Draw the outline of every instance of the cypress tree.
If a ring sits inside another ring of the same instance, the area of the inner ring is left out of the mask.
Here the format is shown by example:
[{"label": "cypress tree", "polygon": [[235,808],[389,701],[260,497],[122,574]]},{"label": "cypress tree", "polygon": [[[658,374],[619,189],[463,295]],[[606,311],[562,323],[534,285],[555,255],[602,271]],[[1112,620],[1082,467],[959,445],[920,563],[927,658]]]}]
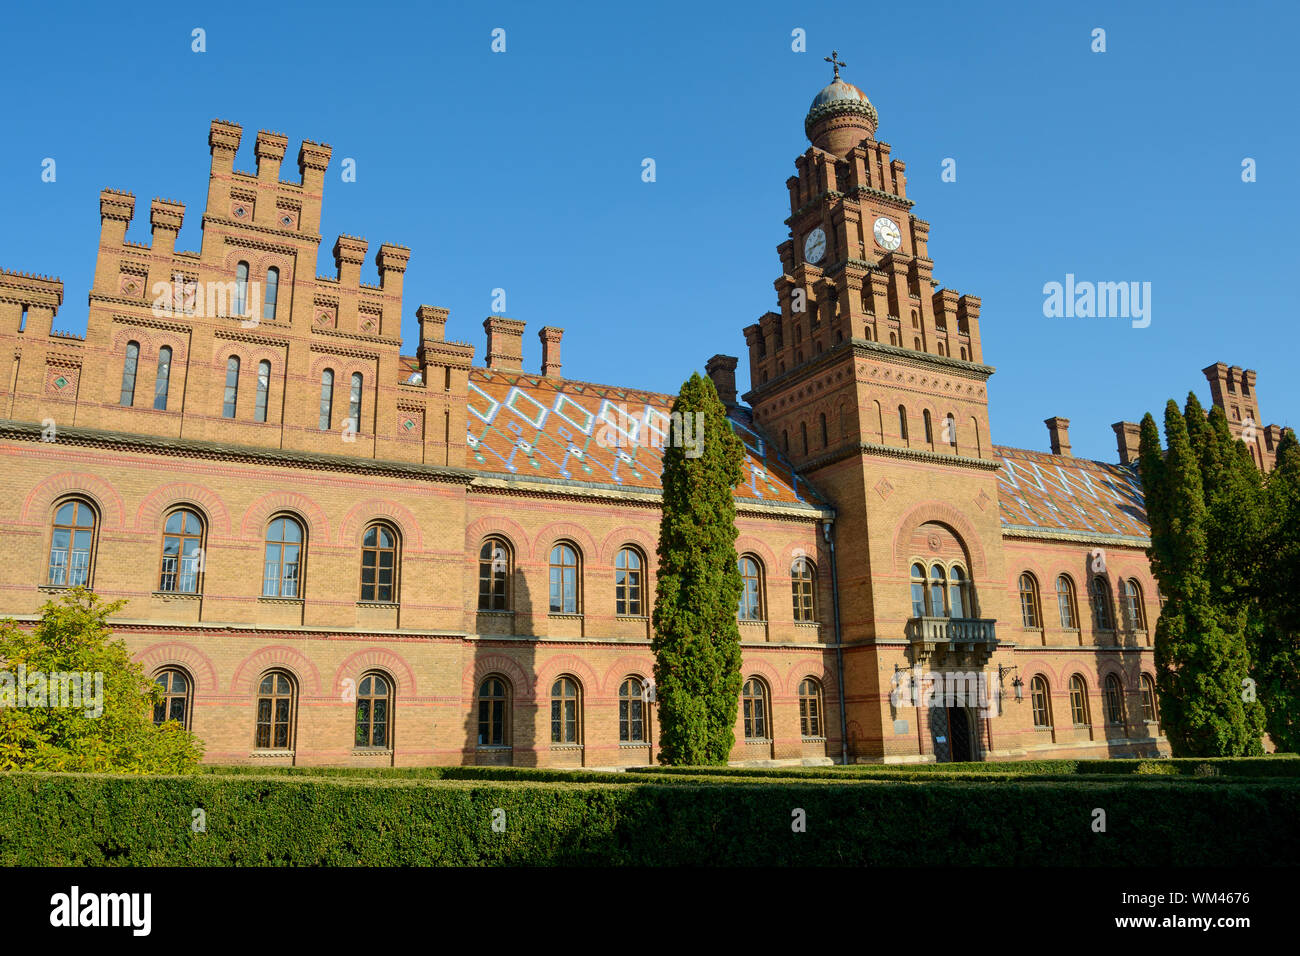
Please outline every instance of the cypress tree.
[{"label": "cypress tree", "polygon": [[1260,695],[1265,708],[1267,733],[1280,751],[1300,752],[1300,600],[1296,596],[1300,587],[1300,445],[1293,430],[1287,428],[1278,445],[1274,470],[1268,477],[1263,494],[1264,499],[1262,543],[1259,565],[1254,576],[1255,593],[1261,624],[1252,647]]},{"label": "cypress tree", "polygon": [[699,454],[675,440],[664,452],[663,507],[659,537],[656,600],[653,614],[656,694],[660,726],[660,761],[671,764],[725,763],[734,743],[734,729],[741,686],[741,659],[737,613],[742,585],[735,546],[737,536],[733,490],[742,480],[743,447],[726,420],[725,410],[710,379],[695,373],[683,386],[671,412],[686,424],[682,431],[699,441]]}]

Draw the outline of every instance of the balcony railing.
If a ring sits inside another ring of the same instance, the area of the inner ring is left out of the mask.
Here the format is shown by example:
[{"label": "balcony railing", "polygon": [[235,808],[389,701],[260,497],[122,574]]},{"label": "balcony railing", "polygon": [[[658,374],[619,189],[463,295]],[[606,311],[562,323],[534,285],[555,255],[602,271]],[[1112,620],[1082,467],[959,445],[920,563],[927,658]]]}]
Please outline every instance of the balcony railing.
[{"label": "balcony railing", "polygon": [[937,652],[944,654],[967,654],[986,660],[998,644],[994,619],[932,617],[925,616],[911,618],[906,625],[907,635],[914,649],[924,657]]}]

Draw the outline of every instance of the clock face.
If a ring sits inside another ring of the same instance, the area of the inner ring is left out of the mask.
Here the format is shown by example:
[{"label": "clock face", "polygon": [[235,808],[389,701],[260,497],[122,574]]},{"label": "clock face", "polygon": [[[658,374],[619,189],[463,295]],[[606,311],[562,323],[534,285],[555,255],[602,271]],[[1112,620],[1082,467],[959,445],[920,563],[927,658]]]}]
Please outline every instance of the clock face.
[{"label": "clock face", "polygon": [[898,226],[890,219],[886,217],[879,217],[874,224],[874,235],[877,242],[880,246],[888,251],[893,251],[899,248],[901,241],[901,233]]},{"label": "clock face", "polygon": [[820,262],[825,254],[826,246],[826,237],[822,228],[817,227],[807,236],[804,249],[805,261],[814,264]]}]

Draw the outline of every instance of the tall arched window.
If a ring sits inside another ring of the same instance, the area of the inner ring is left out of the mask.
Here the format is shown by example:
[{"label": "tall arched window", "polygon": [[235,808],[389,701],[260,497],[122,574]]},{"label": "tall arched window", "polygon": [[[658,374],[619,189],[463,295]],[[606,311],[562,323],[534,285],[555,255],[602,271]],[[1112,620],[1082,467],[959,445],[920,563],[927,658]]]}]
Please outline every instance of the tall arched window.
[{"label": "tall arched window", "polygon": [[1093,577],[1090,587],[1090,595],[1093,611],[1095,629],[1100,630],[1114,630],[1114,623],[1111,608],[1109,585],[1104,578],[1099,575]]},{"label": "tall arched window", "polygon": [[912,565],[911,586],[912,616],[917,617],[928,616],[926,585],[926,572],[924,566],[920,564]]},{"label": "tall arched window", "polygon": [[376,523],[369,526],[363,535],[360,586],[360,601],[365,602],[392,603],[396,600],[397,550],[398,542],[396,533],[388,524]]},{"label": "tall arched window", "polygon": [[391,685],[386,677],[376,672],[364,675],[358,686],[356,701],[354,746],[360,748],[391,749]]},{"label": "tall arched window", "polygon": [[738,616],[741,621],[762,621],[762,601],[761,572],[759,562],[751,555],[744,555],[738,561],[742,582],[742,590],[739,603]]},{"label": "tall arched window", "polygon": [[579,690],[577,683],[573,678],[566,676],[558,679],[553,683],[551,690],[551,743],[556,744],[577,744],[581,741],[580,728],[580,716],[581,712]]},{"label": "tall arched window", "polygon": [[97,518],[94,510],[85,500],[73,499],[60,504],[54,512],[47,580],[50,586],[88,586],[93,568],[93,552]]},{"label": "tall arched window", "polygon": [[1154,680],[1148,674],[1142,674],[1140,680],[1142,696],[1143,720],[1149,722],[1154,722],[1158,720],[1157,700]]},{"label": "tall arched window", "polygon": [[1073,722],[1076,727],[1088,726],[1090,722],[1089,716],[1086,685],[1083,677],[1077,674],[1071,677],[1069,686],[1070,690],[1071,712]]},{"label": "tall arched window", "polygon": [[1026,628],[1040,628],[1041,620],[1037,580],[1030,573],[1026,572],[1019,577],[1019,589],[1022,614],[1022,625]]},{"label": "tall arched window", "polygon": [[1104,685],[1104,693],[1106,717],[1107,723],[1114,725],[1122,725],[1124,720],[1123,693],[1121,683],[1116,675],[1111,674],[1106,677]]},{"label": "tall arched window", "polygon": [[120,392],[120,405],[130,408],[133,404],[135,384],[139,354],[139,342],[132,341],[127,343]]},{"label": "tall arched window", "polygon": [[562,614],[579,614],[579,562],[577,549],[569,543],[559,543],[552,548],[550,559],[549,589],[550,595],[549,613]]},{"label": "tall arched window", "polygon": [[742,692],[744,738],[748,740],[764,740],[769,738],[767,697],[765,684],[757,678],[750,678],[744,684]]},{"label": "tall arched window", "polygon": [[479,592],[478,609],[485,611],[504,611],[509,609],[508,586],[511,569],[511,551],[507,542],[502,538],[490,537],[484,541],[480,549],[479,560]]},{"label": "tall arched window", "polygon": [[267,272],[262,316],[263,320],[274,320],[276,316],[276,311],[278,291],[279,272],[278,268],[270,267]]},{"label": "tall arched window", "polygon": [[159,351],[155,384],[155,396],[153,406],[155,410],[166,410],[168,401],[170,369],[173,352],[169,346],[162,346]]},{"label": "tall arched window", "polygon": [[815,568],[809,558],[801,557],[795,560],[791,568],[792,583],[793,617],[796,622],[812,622],[816,620],[815,594],[816,590]]},{"label": "tall arched window", "polygon": [[478,747],[500,747],[508,745],[509,734],[508,719],[509,689],[505,680],[497,676],[490,676],[480,683],[478,698]]},{"label": "tall arched window", "polygon": [[333,369],[325,368],[322,373],[319,413],[319,430],[328,431],[332,428],[332,405],[334,378]]},{"label": "tall arched window", "polygon": [[1070,578],[1064,574],[1057,577],[1056,586],[1059,610],[1060,624],[1063,629],[1078,629],[1078,618],[1073,584]]},{"label": "tall arched window", "polygon": [[807,426],[805,422],[800,422],[800,428],[802,447],[802,453],[806,456],[809,452],[808,436],[807,431]]},{"label": "tall arched window", "polygon": [[972,603],[969,592],[969,584],[963,570],[960,566],[952,566],[950,573],[949,596],[950,616],[954,618],[966,618],[974,616]]},{"label": "tall arched window", "polygon": [[904,442],[908,441],[908,429],[907,414],[905,406],[901,405],[898,408],[900,437]]},{"label": "tall arched window", "polygon": [[944,435],[942,437],[950,447],[956,449],[958,445],[956,426],[956,421],[952,412],[949,412],[944,419],[943,424]]},{"label": "tall arched window", "polygon": [[784,429],[782,431],[782,449],[784,454],[789,455],[790,451],[788,432],[788,430]]},{"label": "tall arched window", "polygon": [[1048,684],[1045,678],[1039,674],[1031,679],[1031,700],[1033,723],[1036,728],[1046,728],[1051,726],[1051,714]]},{"label": "tall arched window", "polygon": [[806,738],[822,738],[825,733],[822,720],[822,696],[820,683],[811,677],[801,681],[798,689],[800,713],[801,735]]},{"label": "tall arched window", "polygon": [[934,441],[933,436],[932,421],[930,411],[926,408],[923,413],[924,438],[926,443],[932,446]]},{"label": "tall arched window", "polygon": [[625,616],[642,616],[644,612],[642,598],[642,573],[643,561],[639,551],[631,547],[620,549],[616,558],[616,615]]},{"label": "tall arched window", "polygon": [[186,674],[179,669],[169,668],[158,673],[154,680],[162,694],[154,706],[153,723],[157,725],[173,720],[189,730],[189,720],[190,682]]},{"label": "tall arched window", "polygon": [[930,567],[929,592],[931,612],[933,616],[940,617],[947,616],[946,596],[947,588],[947,575],[944,567],[936,563]]},{"label": "tall arched window", "polygon": [[261,360],[258,365],[256,388],[255,417],[256,422],[266,422],[271,365],[268,360]]},{"label": "tall arched window", "polygon": [[622,680],[619,692],[619,740],[623,743],[640,743],[645,741],[645,687],[640,678],[633,676]]},{"label": "tall arched window", "polygon": [[363,376],[358,372],[352,374],[350,381],[349,406],[349,419],[352,432],[361,432],[361,427]]},{"label": "tall arched window", "polygon": [[1123,585],[1126,613],[1129,626],[1134,630],[1146,630],[1146,622],[1141,588],[1136,579],[1130,578],[1123,581]]},{"label": "tall arched window", "polygon": [[199,582],[202,559],[202,546],[203,524],[198,514],[189,509],[179,509],[169,514],[164,524],[158,591],[195,594],[199,592]]},{"label": "tall arched window", "polygon": [[281,515],[270,522],[265,543],[264,576],[263,596],[297,599],[300,595],[302,578],[302,553],[304,536],[302,526],[293,518]]},{"label": "tall arched window", "polygon": [[233,355],[228,358],[223,400],[223,409],[222,414],[224,418],[232,419],[236,416],[238,392],[238,383],[240,368],[240,358]]},{"label": "tall arched window", "polygon": [[258,689],[255,747],[259,749],[289,750],[293,748],[293,729],[295,717],[296,690],[294,681],[285,672],[273,671],[263,676]]},{"label": "tall arched window", "polygon": [[822,449],[829,447],[829,442],[827,420],[825,413],[819,413],[819,420],[820,428]]},{"label": "tall arched window", "polygon": [[247,262],[242,261],[237,264],[236,273],[236,285],[234,301],[235,317],[244,317],[248,310],[248,290],[249,266]]}]

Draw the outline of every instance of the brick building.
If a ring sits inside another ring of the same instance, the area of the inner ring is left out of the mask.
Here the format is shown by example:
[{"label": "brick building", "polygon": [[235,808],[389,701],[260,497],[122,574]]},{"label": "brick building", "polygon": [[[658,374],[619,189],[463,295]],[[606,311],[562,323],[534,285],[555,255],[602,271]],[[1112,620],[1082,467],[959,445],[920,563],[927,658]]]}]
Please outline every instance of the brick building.
[{"label": "brick building", "polygon": [[[541,328],[542,369],[522,369],[522,321],[488,317],[483,365],[473,345],[447,338],[448,310],[421,304],[415,355],[403,355],[400,328],[406,247],[378,246],[379,286],[359,281],[368,242],[340,235],[333,246],[337,276],[314,276],[329,146],[303,142],[295,181],[280,178],[287,138],[259,132],[255,174],[233,168],[242,128],[220,120],[210,125],[211,170],[199,253],[174,248],[185,206],[155,198],[150,245],[125,241],[136,198],[110,189],[100,195],[102,225],[85,337],[50,331],[63,291],[58,279],[0,272],[0,476],[0,613],[31,621],[44,601],[79,582],[127,604],[113,626],[167,691],[164,715],[185,721],[205,742],[208,760],[227,763],[637,765],[656,759],[650,642],[662,457],[672,396],[563,378],[560,328]],[[1048,419],[1051,454],[1001,447],[992,442],[978,297],[937,288],[927,253],[928,224],[911,213],[903,165],[875,135],[876,110],[837,70],[804,121],[812,145],[796,160],[775,310],[744,330],[753,390],[737,400],[734,357],[715,355],[706,366],[746,448],[745,481],[735,490],[744,593],[739,610],[745,679],[734,760],[910,761],[1147,754],[1162,748],[1151,677],[1157,593],[1145,556],[1147,527],[1135,471],[1136,425],[1117,422],[1118,465],[1072,458],[1065,418]],[[1206,370],[1213,392],[1267,468],[1279,430],[1260,428],[1254,373],[1218,364]],[[912,696],[924,674],[937,674],[938,697]]]}]

